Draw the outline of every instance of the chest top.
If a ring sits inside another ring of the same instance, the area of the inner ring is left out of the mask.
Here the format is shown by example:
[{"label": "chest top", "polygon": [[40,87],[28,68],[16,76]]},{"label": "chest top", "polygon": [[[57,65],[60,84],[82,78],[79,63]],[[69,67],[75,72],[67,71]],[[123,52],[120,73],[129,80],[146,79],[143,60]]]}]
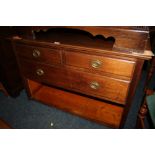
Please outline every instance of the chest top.
[{"label": "chest top", "polygon": [[20,37],[25,41],[31,40],[32,41],[38,41],[50,44],[55,43],[61,45],[69,45],[81,47],[85,47],[103,50],[107,50],[113,52],[113,54],[117,53],[128,55],[136,55],[141,57],[145,57],[146,59],[150,58],[151,55],[152,57],[152,53],[148,52],[149,48],[149,31],[148,27],[140,26],[127,26],[125,27],[113,26],[63,26],[33,26],[29,27],[14,27],[14,28],[19,36]]}]

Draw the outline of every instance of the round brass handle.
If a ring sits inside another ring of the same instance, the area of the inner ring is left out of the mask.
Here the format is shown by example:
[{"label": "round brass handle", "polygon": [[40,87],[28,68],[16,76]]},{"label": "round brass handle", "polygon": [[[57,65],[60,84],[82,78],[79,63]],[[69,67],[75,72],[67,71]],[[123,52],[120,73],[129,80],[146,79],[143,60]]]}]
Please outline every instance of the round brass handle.
[{"label": "round brass handle", "polygon": [[101,67],[102,63],[100,60],[92,60],[91,62],[91,66],[94,68],[98,68]]},{"label": "round brass handle", "polygon": [[36,49],[34,49],[33,52],[33,56],[36,58],[40,56],[40,51]]},{"label": "round brass handle", "polygon": [[37,69],[36,71],[37,75],[42,76],[44,73],[45,72],[41,69]]},{"label": "round brass handle", "polygon": [[95,90],[99,89],[100,86],[98,82],[91,82],[90,84],[90,88],[94,89]]}]

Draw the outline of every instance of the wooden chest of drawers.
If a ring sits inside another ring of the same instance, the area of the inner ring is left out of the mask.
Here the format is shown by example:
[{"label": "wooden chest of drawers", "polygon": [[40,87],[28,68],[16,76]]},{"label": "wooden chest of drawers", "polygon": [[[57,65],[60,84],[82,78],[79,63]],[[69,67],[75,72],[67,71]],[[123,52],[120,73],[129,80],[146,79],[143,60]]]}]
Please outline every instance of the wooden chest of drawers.
[{"label": "wooden chest of drawers", "polygon": [[150,55],[146,55],[143,53],[134,54],[130,52],[122,52],[108,48],[103,50],[104,49],[76,45],[68,43],[69,44],[58,42],[51,42],[43,40],[35,39],[28,39],[15,39],[13,40],[15,52],[23,79],[25,83],[26,90],[31,98],[64,110],[95,121],[106,124],[112,127],[118,128],[123,126],[126,117],[139,79],[144,60],[150,59]]}]

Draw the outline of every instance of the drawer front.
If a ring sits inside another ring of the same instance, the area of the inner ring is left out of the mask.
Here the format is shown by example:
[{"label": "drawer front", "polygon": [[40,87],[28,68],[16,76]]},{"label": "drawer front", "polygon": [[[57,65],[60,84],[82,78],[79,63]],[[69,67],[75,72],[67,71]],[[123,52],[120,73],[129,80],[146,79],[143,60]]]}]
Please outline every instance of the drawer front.
[{"label": "drawer front", "polygon": [[16,44],[16,52],[18,56],[19,57],[28,59],[42,62],[49,64],[61,64],[61,52],[58,50],[46,48],[32,46],[28,46],[24,45]]},{"label": "drawer front", "polygon": [[115,74],[128,77],[131,77],[135,66],[135,62],[133,61],[121,60],[121,59],[105,57],[101,56],[97,56],[85,54],[79,53],[69,52],[65,52],[65,60],[67,65],[84,68],[94,71],[101,71],[103,72]]},{"label": "drawer front", "polygon": [[48,65],[37,63],[35,61],[31,61],[24,60],[20,61],[20,66],[23,76],[29,79],[36,80],[40,82],[42,82],[56,86],[64,88],[66,88],[70,87],[69,84],[68,73],[64,70],[59,68],[55,68]]},{"label": "drawer front", "polygon": [[48,65],[40,64],[33,61],[33,62],[23,60],[19,63],[21,64],[21,69],[24,75],[28,78],[49,84],[59,87],[65,88],[88,95],[104,99],[109,99],[107,100],[118,102],[116,103],[124,104],[126,99],[126,97],[128,90],[129,84],[130,82],[107,77],[105,76],[99,76],[92,74],[77,71],[73,70],[69,70],[62,68],[55,68]]},{"label": "drawer front", "polygon": [[111,78],[104,76],[99,76],[87,73],[79,72],[75,71],[73,72],[69,72],[70,80],[72,84],[72,88],[80,92],[85,94],[95,96],[93,97],[98,97],[103,99],[107,99],[111,101],[114,101],[121,104],[125,104],[127,94],[130,83],[129,81],[125,81],[112,78]]}]

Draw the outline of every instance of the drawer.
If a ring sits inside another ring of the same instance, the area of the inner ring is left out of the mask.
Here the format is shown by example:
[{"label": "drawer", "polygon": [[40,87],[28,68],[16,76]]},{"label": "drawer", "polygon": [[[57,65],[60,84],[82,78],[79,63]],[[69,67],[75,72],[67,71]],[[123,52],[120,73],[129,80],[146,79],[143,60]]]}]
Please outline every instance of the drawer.
[{"label": "drawer", "polygon": [[34,61],[23,60],[21,61],[20,62],[20,69],[24,77],[41,82],[45,83],[51,85],[49,84],[56,86],[64,88],[68,88],[69,86],[68,80],[69,81],[68,77],[68,73],[64,70],[60,68],[55,68],[51,66],[44,64],[37,63]]},{"label": "drawer", "polygon": [[35,80],[49,84],[59,87],[64,88],[71,90],[73,90],[80,93],[103,99],[107,99],[111,101],[114,101],[118,103],[123,104],[125,103],[127,92],[128,94],[128,89],[130,82],[128,81],[120,80],[104,76],[101,76],[83,72],[61,68],[57,68],[47,65],[28,61],[24,60],[20,62],[21,66],[21,70],[23,74],[25,77],[30,79]]},{"label": "drawer", "polygon": [[40,47],[31,46],[16,44],[16,52],[19,57],[28,59],[42,62],[49,64],[61,64],[61,52],[59,50],[46,48]]},{"label": "drawer", "polygon": [[67,65],[72,66],[88,69],[94,71],[98,71],[115,74],[128,77],[132,77],[132,74],[134,70],[135,64],[135,62],[133,61],[124,60],[120,59],[107,57],[101,56],[97,56],[86,54],[70,52],[65,52],[65,62]]},{"label": "drawer", "polygon": [[69,72],[68,74],[70,78],[71,84],[72,82],[72,87],[73,89],[85,94],[100,98],[104,99],[108,99],[110,101],[114,101],[121,104],[125,104],[127,93],[128,95],[128,90],[130,83],[130,81],[126,81],[112,78],[105,76],[100,76],[82,72],[74,71],[73,72]]}]

